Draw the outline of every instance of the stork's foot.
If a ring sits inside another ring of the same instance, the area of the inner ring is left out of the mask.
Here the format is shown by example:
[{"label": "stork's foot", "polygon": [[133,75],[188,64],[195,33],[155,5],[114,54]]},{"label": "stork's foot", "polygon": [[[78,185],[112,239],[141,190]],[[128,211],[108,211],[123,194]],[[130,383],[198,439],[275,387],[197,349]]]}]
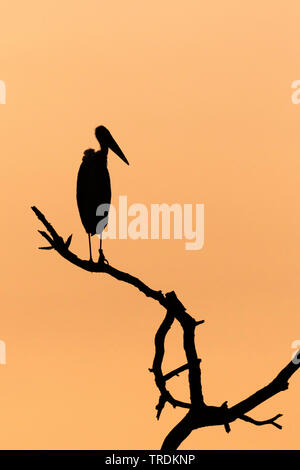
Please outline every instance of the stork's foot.
[{"label": "stork's foot", "polygon": [[102,249],[99,249],[99,256],[98,263],[107,264],[109,264],[108,260],[105,257]]}]

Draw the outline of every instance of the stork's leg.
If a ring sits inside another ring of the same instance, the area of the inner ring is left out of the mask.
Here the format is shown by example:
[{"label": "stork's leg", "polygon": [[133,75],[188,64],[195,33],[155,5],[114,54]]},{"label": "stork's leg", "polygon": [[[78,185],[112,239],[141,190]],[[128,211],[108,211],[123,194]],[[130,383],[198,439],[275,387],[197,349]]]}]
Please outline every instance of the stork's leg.
[{"label": "stork's leg", "polygon": [[89,245],[89,251],[90,257],[90,261],[93,262],[92,256],[91,243],[91,237],[90,233],[88,233]]},{"label": "stork's leg", "polygon": [[100,235],[100,243],[99,254],[99,258],[98,262],[100,263],[104,263],[109,264],[107,260],[104,255],[102,248],[102,232]]}]

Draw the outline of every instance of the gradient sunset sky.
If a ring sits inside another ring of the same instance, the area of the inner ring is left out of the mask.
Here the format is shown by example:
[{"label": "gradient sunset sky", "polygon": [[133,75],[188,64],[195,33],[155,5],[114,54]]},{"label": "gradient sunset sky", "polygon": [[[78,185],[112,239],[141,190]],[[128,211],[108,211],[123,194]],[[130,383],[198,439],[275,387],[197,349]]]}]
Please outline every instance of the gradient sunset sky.
[{"label": "gradient sunset sky", "polygon": [[[77,0],[11,1],[1,5],[0,30],[0,77],[7,85],[7,104],[0,105],[1,139],[1,296],[0,339],[7,343],[7,365],[0,365],[0,449],[159,449],[167,433],[186,412],[167,405],[158,423],[155,417],[158,392],[148,368],[152,366],[155,333],[166,312],[135,289],[106,276],[84,272],[52,252],[37,250],[44,243],[36,230],[42,228],[29,207],[35,205],[44,212],[63,237],[73,234],[71,248],[79,257],[88,258],[88,242],[77,211],[75,193],[77,172],[85,149],[97,147],[94,128],[102,123],[110,130],[131,164],[127,167],[113,154],[108,155],[114,203],[120,195],[127,195],[129,203],[203,203],[205,207],[205,245],[201,251],[186,251],[182,240],[106,240],[104,253],[112,265],[139,277],[151,287],[164,292],[174,290],[191,315],[206,322],[197,329],[196,345],[202,361],[203,393],[208,405],[235,404],[272,380],[292,356],[291,342],[300,338],[300,138],[300,105],[292,104],[292,82],[300,78],[299,53],[300,2],[296,1],[197,1]],[[262,420],[283,412],[281,432],[272,426],[257,427],[241,421],[233,423],[230,435],[220,426],[194,431],[180,449],[299,449],[300,373],[291,378],[289,388],[248,414]],[[167,341],[166,372],[185,362],[180,329],[176,326]],[[176,399],[188,400],[187,373],[169,382]]]}]

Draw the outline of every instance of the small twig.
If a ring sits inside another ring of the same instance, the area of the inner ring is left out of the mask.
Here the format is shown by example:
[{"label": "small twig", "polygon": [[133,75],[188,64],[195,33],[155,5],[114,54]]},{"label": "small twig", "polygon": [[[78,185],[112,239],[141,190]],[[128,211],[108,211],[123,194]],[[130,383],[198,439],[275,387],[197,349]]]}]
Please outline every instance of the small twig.
[{"label": "small twig", "polygon": [[[188,364],[184,364],[186,365],[181,366],[176,369],[172,371],[171,371],[163,376],[164,380],[166,381],[171,379],[172,377],[177,376],[182,372],[189,369],[189,365]],[[198,363],[200,364],[201,360],[202,359],[198,359]]]},{"label": "small twig", "polygon": [[57,233],[53,227],[48,221],[44,215],[34,206],[32,206],[31,209],[33,210],[37,217],[42,223],[46,228],[52,237],[54,241],[61,239],[61,238]]},{"label": "small twig", "polygon": [[52,248],[53,248],[53,239],[44,231],[38,230],[38,231],[49,243]]},{"label": "small twig", "polygon": [[267,420],[263,420],[263,421],[256,420],[246,415],[240,416],[242,417],[238,418],[244,421],[249,422],[257,426],[261,426],[263,425],[270,424],[281,430],[282,428],[283,427],[279,424],[275,422],[276,420],[282,416],[284,416],[281,414],[277,414],[276,416]]},{"label": "small twig", "polygon": [[221,407],[224,411],[224,424],[225,430],[228,434],[231,430],[228,420],[227,416],[228,414],[228,403],[226,400],[221,406]]}]

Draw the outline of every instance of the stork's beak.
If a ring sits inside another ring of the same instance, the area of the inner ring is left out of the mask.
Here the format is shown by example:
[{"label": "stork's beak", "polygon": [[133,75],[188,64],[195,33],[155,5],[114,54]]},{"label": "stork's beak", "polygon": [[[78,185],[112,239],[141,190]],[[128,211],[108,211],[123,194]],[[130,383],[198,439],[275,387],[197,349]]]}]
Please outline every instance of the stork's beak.
[{"label": "stork's beak", "polygon": [[108,147],[118,156],[128,165],[129,165],[129,163],[122,151],[116,142],[111,135],[110,135],[107,142]]}]

